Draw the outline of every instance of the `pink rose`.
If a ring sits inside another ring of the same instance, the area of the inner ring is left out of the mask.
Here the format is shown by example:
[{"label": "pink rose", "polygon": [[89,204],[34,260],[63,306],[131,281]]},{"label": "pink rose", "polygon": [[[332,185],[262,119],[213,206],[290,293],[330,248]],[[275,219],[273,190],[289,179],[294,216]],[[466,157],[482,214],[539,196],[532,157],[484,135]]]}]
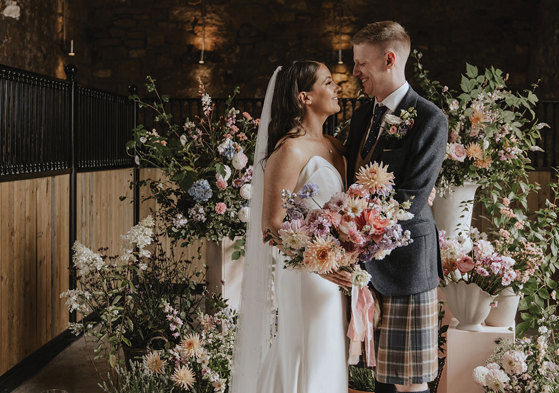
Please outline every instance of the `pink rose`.
[{"label": "pink rose", "polygon": [[216,213],[221,215],[225,213],[227,207],[225,203],[221,202],[218,202],[215,207],[215,209]]},{"label": "pink rose", "polygon": [[449,146],[449,150],[448,154],[451,159],[456,161],[463,162],[467,155],[464,145],[457,143],[451,143]]},{"label": "pink rose", "polygon": [[222,190],[227,188],[227,182],[222,178],[221,178],[217,180],[216,185],[218,188]]},{"label": "pink rose", "polygon": [[252,118],[250,114],[246,112],[243,112],[242,114],[246,119],[250,121],[251,119],[252,121]]},{"label": "pink rose", "polygon": [[474,268],[475,264],[472,259],[472,258],[467,255],[465,255],[457,261],[457,267],[460,272],[464,274],[469,272]]},{"label": "pink rose", "polygon": [[392,125],[389,130],[389,134],[391,135],[395,135],[397,132],[397,127],[393,125]]},{"label": "pink rose", "polygon": [[235,125],[231,125],[231,127],[230,127],[233,132],[234,133],[235,133],[239,132],[239,128]]}]

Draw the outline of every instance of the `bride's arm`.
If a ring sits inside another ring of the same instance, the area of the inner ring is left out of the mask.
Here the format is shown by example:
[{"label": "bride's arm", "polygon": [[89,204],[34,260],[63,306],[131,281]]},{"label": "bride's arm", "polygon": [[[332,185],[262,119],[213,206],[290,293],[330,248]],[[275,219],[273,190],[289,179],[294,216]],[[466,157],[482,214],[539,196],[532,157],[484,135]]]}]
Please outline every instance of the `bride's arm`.
[{"label": "bride's arm", "polygon": [[273,235],[277,235],[285,216],[286,212],[282,207],[281,193],[282,189],[294,191],[301,170],[305,164],[307,155],[297,143],[297,139],[289,139],[284,142],[282,146],[269,157],[266,163],[264,174],[264,188],[262,212],[262,231],[269,230]]}]

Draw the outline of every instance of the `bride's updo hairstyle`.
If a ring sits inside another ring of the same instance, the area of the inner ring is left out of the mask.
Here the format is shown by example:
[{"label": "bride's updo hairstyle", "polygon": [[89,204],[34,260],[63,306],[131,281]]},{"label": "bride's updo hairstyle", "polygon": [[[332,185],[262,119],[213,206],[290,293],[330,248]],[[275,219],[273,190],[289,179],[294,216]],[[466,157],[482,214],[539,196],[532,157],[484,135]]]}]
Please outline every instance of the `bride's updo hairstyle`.
[{"label": "bride's updo hairstyle", "polygon": [[267,152],[266,159],[276,150],[279,149],[287,138],[294,138],[303,135],[304,131],[302,127],[302,122],[304,114],[304,107],[298,97],[299,93],[311,91],[313,86],[317,79],[317,72],[321,63],[314,61],[304,60],[302,61],[296,61],[287,66],[283,66],[278,73],[272,101],[271,114],[271,118],[268,130]]}]

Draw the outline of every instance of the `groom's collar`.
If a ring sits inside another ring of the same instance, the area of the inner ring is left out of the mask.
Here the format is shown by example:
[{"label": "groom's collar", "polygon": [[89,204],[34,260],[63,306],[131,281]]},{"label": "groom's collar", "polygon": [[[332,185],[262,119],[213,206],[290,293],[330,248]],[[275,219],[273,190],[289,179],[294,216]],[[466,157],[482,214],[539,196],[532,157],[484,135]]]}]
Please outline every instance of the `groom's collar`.
[{"label": "groom's collar", "polygon": [[[410,87],[409,83],[405,80],[404,84],[395,90],[390,94],[382,101],[379,103],[387,107],[389,111],[393,113],[397,108],[400,103],[408,91]],[[375,97],[375,105],[378,103]]]}]

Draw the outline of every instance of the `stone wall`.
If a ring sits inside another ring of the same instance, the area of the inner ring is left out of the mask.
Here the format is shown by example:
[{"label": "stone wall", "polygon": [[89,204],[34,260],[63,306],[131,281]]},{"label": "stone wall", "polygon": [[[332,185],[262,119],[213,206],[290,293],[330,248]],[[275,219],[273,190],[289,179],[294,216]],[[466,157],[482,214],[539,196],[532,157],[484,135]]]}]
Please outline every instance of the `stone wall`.
[{"label": "stone wall", "polygon": [[[451,86],[457,86],[466,61],[481,67],[493,65],[509,73],[511,87],[524,88],[539,78],[543,79],[539,95],[543,98],[559,98],[559,66],[559,32],[556,21],[559,17],[555,0],[511,0],[507,1],[431,0],[419,2],[415,0],[386,1],[372,0],[262,0],[258,1],[238,0],[181,0],[78,0],[67,6],[68,22],[75,40],[76,56],[70,59],[60,48],[60,31],[56,21],[60,19],[60,0],[47,0],[40,2],[17,0],[21,4],[22,14],[19,21],[0,16],[0,62],[54,75],[61,62],[73,61],[78,67],[80,82],[126,95],[130,82],[142,86],[145,75],[150,74],[157,80],[161,91],[174,96],[195,96],[198,89],[197,79],[201,77],[211,95],[224,97],[236,86],[241,86],[241,97],[262,97],[269,77],[277,65],[296,59],[309,58],[322,61],[331,67],[336,79],[344,87],[344,96],[354,96],[358,87],[351,76],[352,56],[349,38],[360,28],[372,20],[396,19],[407,28],[412,38],[412,46],[424,52],[424,63],[434,77]],[[202,41],[202,8],[206,15],[206,62],[198,65]],[[344,64],[337,65],[340,31]],[[7,0],[0,0],[3,7]]]}]

